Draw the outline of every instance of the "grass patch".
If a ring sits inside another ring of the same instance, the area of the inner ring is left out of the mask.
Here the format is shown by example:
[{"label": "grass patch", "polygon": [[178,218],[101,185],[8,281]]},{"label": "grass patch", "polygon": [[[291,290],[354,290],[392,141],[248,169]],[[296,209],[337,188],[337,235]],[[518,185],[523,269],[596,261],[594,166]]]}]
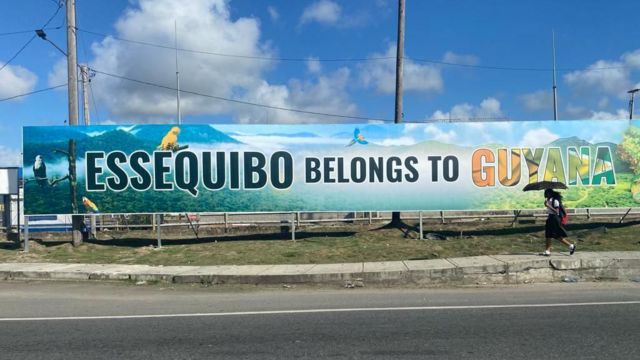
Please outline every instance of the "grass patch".
[{"label": "grass patch", "polygon": [[[173,231],[164,233],[161,249],[156,249],[155,233],[151,231],[105,232],[99,234],[99,239],[75,248],[69,244],[68,234],[33,234],[29,253],[23,253],[10,242],[0,242],[0,262],[106,263],[164,265],[221,265],[298,264],[405,260],[503,254],[536,253],[544,249],[543,224],[524,224],[511,227],[511,223],[498,220],[481,221],[441,224],[425,224],[425,235],[438,234],[431,240],[417,240],[418,234],[410,231],[409,236],[397,229],[385,229],[356,225],[302,227],[296,234],[296,242],[291,241],[286,234],[265,232],[250,234],[217,234],[212,231],[201,235],[199,239],[194,238],[192,233]],[[569,226],[570,240],[577,242],[579,251],[640,251],[640,221],[623,224],[588,222]],[[558,241],[554,246],[554,251],[567,251]]]}]

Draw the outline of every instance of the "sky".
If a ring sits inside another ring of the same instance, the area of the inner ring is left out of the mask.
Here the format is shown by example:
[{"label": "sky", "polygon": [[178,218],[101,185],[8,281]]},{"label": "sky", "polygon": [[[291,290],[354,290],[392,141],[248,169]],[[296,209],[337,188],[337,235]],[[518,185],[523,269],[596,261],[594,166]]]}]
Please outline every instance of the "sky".
[{"label": "sky", "polygon": [[[395,62],[397,19],[397,1],[393,0],[108,0],[76,0],[78,60],[95,71],[90,92],[91,124],[176,123],[176,53],[174,49],[177,33],[182,122],[195,124],[244,123],[271,124],[392,122],[394,117]],[[414,123],[445,120],[509,119],[515,121],[552,119],[552,30],[556,43],[559,119],[619,119],[628,117],[628,90],[640,87],[640,28],[636,26],[640,1],[466,0],[406,0],[403,121]],[[32,35],[56,14],[45,28],[48,39],[66,52],[64,6],[57,12],[59,0],[25,0],[6,2],[0,15],[0,72],[0,167],[20,163],[22,125],[65,125],[68,117],[66,86],[15,98],[11,97],[66,84],[66,58],[51,44]]]}]

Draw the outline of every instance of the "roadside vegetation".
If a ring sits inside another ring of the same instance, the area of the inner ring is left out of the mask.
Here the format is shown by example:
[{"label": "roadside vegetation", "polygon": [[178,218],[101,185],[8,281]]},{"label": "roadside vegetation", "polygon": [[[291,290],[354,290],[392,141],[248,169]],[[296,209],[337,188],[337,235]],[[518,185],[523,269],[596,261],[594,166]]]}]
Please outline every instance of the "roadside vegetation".
[{"label": "roadside vegetation", "polygon": [[[226,234],[220,229],[201,230],[198,239],[187,229],[169,231],[163,230],[162,249],[156,249],[155,232],[149,230],[100,232],[98,238],[75,248],[70,243],[70,233],[31,233],[30,253],[21,252],[12,241],[0,241],[0,262],[106,263],[164,265],[236,265],[259,264],[295,264],[408,260],[502,254],[530,254],[540,252],[544,246],[543,220],[539,219],[536,223],[510,225],[511,221],[486,219],[482,220],[441,224],[428,222],[424,227],[425,240],[418,240],[418,233],[414,231],[404,232],[398,229],[380,229],[374,225],[304,226],[296,231],[296,241],[291,241],[291,234],[274,227],[246,230],[242,233],[232,232]],[[640,220],[622,224],[598,222],[579,223],[568,226],[570,240],[578,242],[578,251],[640,251]],[[567,252],[563,245],[556,241],[553,251]]]}]

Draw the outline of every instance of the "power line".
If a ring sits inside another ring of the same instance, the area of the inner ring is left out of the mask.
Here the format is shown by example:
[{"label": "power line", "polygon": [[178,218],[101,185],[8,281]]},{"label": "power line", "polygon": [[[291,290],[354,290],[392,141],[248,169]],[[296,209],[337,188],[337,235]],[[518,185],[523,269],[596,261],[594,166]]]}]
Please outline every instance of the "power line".
[{"label": "power line", "polygon": [[[76,30],[82,32],[93,35],[112,38],[115,40],[147,46],[192,53],[225,57],[256,60],[271,61],[305,62],[310,60],[310,58],[276,57],[257,56],[247,55],[231,54],[214,52],[182,48],[176,48],[175,46],[165,45],[154,43],[123,38],[87,30],[76,27]],[[356,62],[369,61],[388,60],[395,59],[395,57],[370,57],[368,58],[334,58],[312,59],[323,62]]]},{"label": "power line", "polygon": [[[413,58],[409,58],[410,60],[418,62],[440,65],[453,66],[471,68],[493,70],[519,71],[544,72],[552,72],[553,68],[520,67],[496,66],[467,64],[425,59]],[[577,71],[595,71],[628,68],[630,67],[622,65],[620,66],[596,67],[592,68],[558,68],[555,70],[564,72]]]},{"label": "power line", "polygon": [[0,98],[0,102],[2,102],[18,98],[35,94],[48,91],[67,86],[66,82],[65,84],[63,84],[47,88],[37,90],[30,92],[17,95],[1,99]]},{"label": "power line", "polygon": [[1,71],[13,61],[37,36],[35,35],[33,35],[14,55],[6,62],[0,67],[0,71]]},{"label": "power line", "polygon": [[[26,48],[26,47],[38,36],[34,34],[11,58],[0,67],[0,71],[1,71],[7,66]],[[42,27],[43,28],[47,26],[56,16],[59,12],[62,6],[62,3],[60,3],[57,8],[55,12],[53,14],[46,22]]]},{"label": "power line", "polygon": [[[298,109],[281,107],[245,101],[233,99],[181,89],[180,92],[188,94],[210,98],[218,100],[252,106],[284,111],[314,115],[350,119],[387,122],[393,123],[395,119],[358,116],[330,113],[317,112]],[[408,123],[450,122],[477,121],[506,121],[510,119],[503,117],[477,117],[475,118],[434,118],[417,121],[415,120],[402,121]],[[110,73],[90,68],[95,73],[119,79],[172,91],[178,90],[174,87],[163,85]]]},{"label": "power line", "polygon": [[[207,94],[181,89],[180,90],[181,93],[190,94],[214,99],[229,102],[252,106],[272,109],[306,114],[342,118],[363,120],[392,121],[392,119],[376,118],[338,114],[325,113],[319,112],[309,111],[298,109],[281,107],[233,99]],[[145,85],[173,91],[178,91],[175,87],[168,86],[131,78],[124,76],[113,74],[90,68],[90,69],[96,73]]]},{"label": "power line", "polygon": [[0,33],[0,36],[8,36],[21,34],[32,33],[36,31],[37,30],[58,30],[62,28],[62,26],[59,26],[55,27],[49,27],[38,29],[25,30],[17,31],[10,32]]},{"label": "power line", "polygon": [[[232,54],[206,51],[193,49],[177,48],[173,46],[123,38],[84,29],[76,27],[76,30],[85,33],[103,37],[109,37],[119,41],[132,43],[147,46],[193,53],[224,57],[269,61],[278,61],[301,62],[309,61],[309,58],[281,57],[272,57]],[[553,68],[537,67],[525,67],[503,66],[483,65],[459,63],[428,59],[403,57],[412,61],[437,65],[489,70],[514,71],[543,72],[552,72]],[[314,59],[315,61],[324,62],[359,62],[366,61],[395,60],[393,55],[388,57],[341,58],[324,58]],[[558,68],[555,70],[564,72],[577,71],[596,71],[629,68],[629,66],[622,65],[620,66],[614,66],[587,68]]]}]

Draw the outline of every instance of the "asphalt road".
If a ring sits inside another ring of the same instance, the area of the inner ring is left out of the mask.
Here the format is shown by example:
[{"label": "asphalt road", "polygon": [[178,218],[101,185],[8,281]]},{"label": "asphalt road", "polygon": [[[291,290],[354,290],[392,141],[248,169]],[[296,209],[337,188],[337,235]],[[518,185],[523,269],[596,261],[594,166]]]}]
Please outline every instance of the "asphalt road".
[{"label": "asphalt road", "polygon": [[604,359],[640,359],[640,284],[561,284],[455,289],[317,289],[308,288],[255,290],[185,287],[129,286],[108,284],[0,282],[0,359],[325,359]]}]

